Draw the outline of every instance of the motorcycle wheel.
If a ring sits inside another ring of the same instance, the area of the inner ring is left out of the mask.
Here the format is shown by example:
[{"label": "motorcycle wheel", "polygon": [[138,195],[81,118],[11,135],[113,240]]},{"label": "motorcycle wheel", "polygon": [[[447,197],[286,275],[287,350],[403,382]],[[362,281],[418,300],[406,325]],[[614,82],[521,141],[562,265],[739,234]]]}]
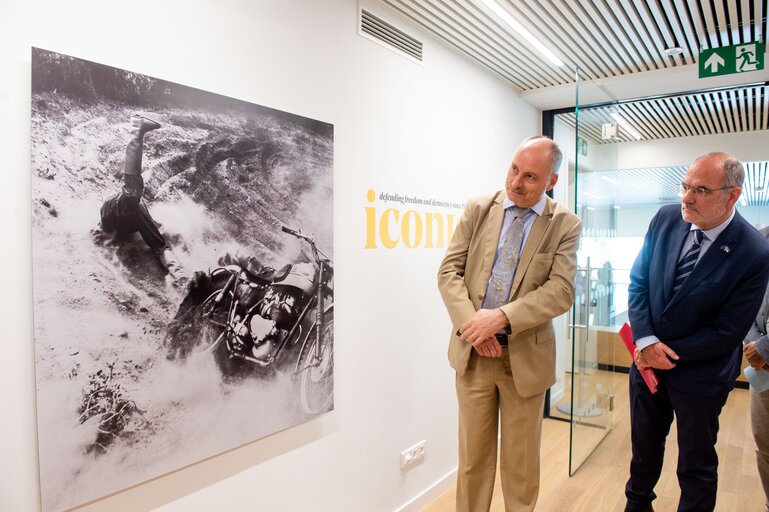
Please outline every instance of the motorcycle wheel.
[{"label": "motorcycle wheel", "polygon": [[312,328],[299,356],[298,370],[299,396],[302,409],[308,414],[315,415],[333,409],[334,377],[333,358],[333,310],[326,312],[321,334],[321,341],[320,356],[316,358],[316,333],[317,325]]},{"label": "motorcycle wheel", "polygon": [[[226,327],[228,321],[227,316],[228,307],[223,304],[216,304],[215,299],[222,290],[217,290],[213,292],[203,301],[201,310],[204,317],[209,325],[216,326],[220,328]],[[232,299],[231,293],[225,296],[225,303],[228,304]]]},{"label": "motorcycle wheel", "polygon": [[215,362],[225,380],[239,380],[249,375],[250,365],[239,359],[230,357],[225,339],[228,319],[227,314],[229,303],[232,299],[231,294],[226,298],[223,304],[215,305],[214,300],[221,290],[216,290],[203,302],[202,311],[205,317],[203,327],[201,331],[201,338],[206,351],[212,353]]}]

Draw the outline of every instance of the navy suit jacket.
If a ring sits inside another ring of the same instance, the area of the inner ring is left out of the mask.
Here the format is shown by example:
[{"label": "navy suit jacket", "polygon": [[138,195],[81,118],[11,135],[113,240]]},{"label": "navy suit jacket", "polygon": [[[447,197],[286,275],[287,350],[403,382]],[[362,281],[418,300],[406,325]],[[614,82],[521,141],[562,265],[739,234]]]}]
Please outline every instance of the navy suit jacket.
[{"label": "navy suit jacket", "polygon": [[673,349],[680,358],[674,369],[656,371],[661,382],[681,392],[712,396],[730,391],[740,371],[742,341],[756,316],[769,278],[769,242],[737,212],[728,226],[701,257],[690,276],[674,296],[672,289],[678,259],[691,225],[683,220],[680,205],[669,205],[661,208],[650,223],[643,247],[632,268],[629,290],[629,317],[634,339],[653,335]]}]

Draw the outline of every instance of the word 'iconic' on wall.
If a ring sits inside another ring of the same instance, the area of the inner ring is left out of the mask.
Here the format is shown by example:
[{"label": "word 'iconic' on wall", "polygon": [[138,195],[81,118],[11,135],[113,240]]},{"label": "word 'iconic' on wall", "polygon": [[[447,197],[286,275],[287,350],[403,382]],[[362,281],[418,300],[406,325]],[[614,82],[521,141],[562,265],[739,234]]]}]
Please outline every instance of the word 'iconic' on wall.
[{"label": "word 'iconic' on wall", "polygon": [[[400,244],[408,248],[445,248],[455,229],[455,218],[454,214],[425,211],[409,210],[403,211],[397,208],[389,208],[379,211],[375,206],[367,206],[363,208],[366,213],[366,242],[364,248],[369,249],[375,249],[381,247],[388,249],[396,248]],[[367,201],[372,204],[376,199],[376,192],[370,188],[367,193]]]}]

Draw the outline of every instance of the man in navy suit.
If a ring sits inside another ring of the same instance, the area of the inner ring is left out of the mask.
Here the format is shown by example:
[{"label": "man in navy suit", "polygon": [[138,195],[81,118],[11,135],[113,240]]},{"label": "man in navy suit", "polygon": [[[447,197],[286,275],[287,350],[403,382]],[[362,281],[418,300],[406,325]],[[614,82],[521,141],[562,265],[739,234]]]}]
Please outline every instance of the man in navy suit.
[{"label": "man in navy suit", "polygon": [[[718,457],[715,450],[719,415],[740,371],[742,341],[756,316],[769,278],[769,243],[733,208],[741,193],[744,175],[741,163],[726,153],[711,153],[697,159],[688,169],[681,184],[682,204],[663,206],[651,221],[642,249],[633,266],[629,291],[629,317],[637,349],[629,380],[630,394],[632,457],[629,478],[626,486],[627,512],[652,511],[653,491],[661,472],[666,438],[675,413],[678,436],[679,454],[677,474],[681,491],[678,511],[713,511],[716,502]],[[660,382],[658,394],[652,395],[635,366],[655,368]]]}]

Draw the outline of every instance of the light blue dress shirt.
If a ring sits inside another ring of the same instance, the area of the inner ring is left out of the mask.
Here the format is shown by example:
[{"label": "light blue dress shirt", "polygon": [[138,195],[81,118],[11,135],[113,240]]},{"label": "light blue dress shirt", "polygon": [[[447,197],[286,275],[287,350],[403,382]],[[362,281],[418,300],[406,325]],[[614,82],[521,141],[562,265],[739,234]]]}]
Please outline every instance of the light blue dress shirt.
[{"label": "light blue dress shirt", "polygon": [[[506,196],[501,204],[505,211],[497,249],[493,264],[496,264],[497,259],[504,244],[505,235],[515,218],[514,209],[515,203],[508,198]],[[532,226],[537,217],[542,215],[546,202],[546,196],[543,194],[539,201],[531,209],[536,215],[530,213],[523,219],[524,231],[520,253],[522,253],[529,235]],[[487,284],[487,290],[491,278]]]}]

